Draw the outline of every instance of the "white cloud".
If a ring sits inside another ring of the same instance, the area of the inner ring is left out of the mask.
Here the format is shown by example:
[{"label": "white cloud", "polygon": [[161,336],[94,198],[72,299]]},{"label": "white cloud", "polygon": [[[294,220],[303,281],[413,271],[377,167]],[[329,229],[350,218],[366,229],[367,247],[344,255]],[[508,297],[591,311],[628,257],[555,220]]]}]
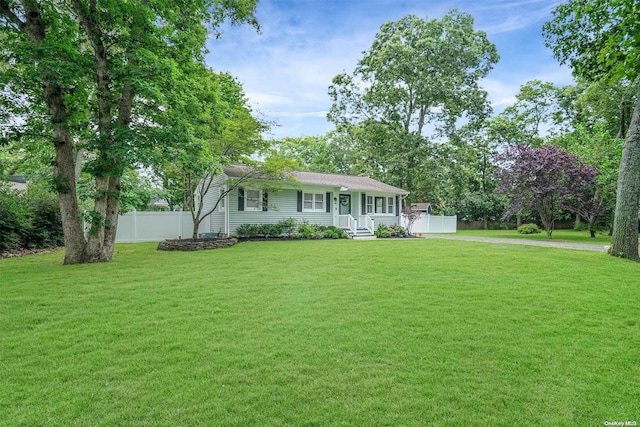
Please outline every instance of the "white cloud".
[{"label": "white cloud", "polygon": [[207,57],[208,63],[216,70],[229,71],[240,80],[251,103],[258,111],[281,124],[273,133],[279,136],[323,133],[332,128],[325,118],[331,102],[327,92],[333,77],[343,71],[352,72],[363,51],[368,49],[381,25],[411,13],[420,17],[439,18],[450,9],[456,8],[474,15],[476,28],[483,29],[497,46],[502,58],[482,84],[489,93],[491,103],[498,110],[512,103],[522,84],[535,78],[560,84],[568,84],[573,81],[567,67],[560,67],[543,44],[539,26],[550,17],[550,12],[559,2],[555,0],[489,0],[482,2],[470,2],[466,0],[408,0],[404,2],[393,0],[333,0],[303,1],[261,0],[258,6],[258,18],[263,28],[260,36],[248,27],[230,27],[226,29],[222,39],[209,41],[210,53]]},{"label": "white cloud", "polygon": [[508,85],[500,81],[493,78],[487,77],[481,82],[481,86],[489,93],[489,99],[493,108],[501,107],[503,108],[514,103],[516,99],[515,95],[519,92],[520,84],[514,84]]}]

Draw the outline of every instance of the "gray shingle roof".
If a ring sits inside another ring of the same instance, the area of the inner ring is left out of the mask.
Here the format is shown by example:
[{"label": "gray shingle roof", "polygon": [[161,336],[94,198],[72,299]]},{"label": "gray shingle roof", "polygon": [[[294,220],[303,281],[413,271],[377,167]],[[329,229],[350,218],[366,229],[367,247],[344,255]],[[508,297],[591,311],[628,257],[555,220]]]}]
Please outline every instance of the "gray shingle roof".
[{"label": "gray shingle roof", "polygon": [[[408,191],[389,185],[368,177],[325,173],[299,171],[295,171],[290,174],[297,179],[301,184],[326,186],[339,188],[342,187],[352,190],[381,192],[399,194],[408,194]],[[224,167],[224,171],[227,176],[237,178],[246,175],[250,170],[249,166],[239,165]]]},{"label": "gray shingle roof", "polygon": [[346,175],[310,172],[293,172],[293,174],[300,182],[304,184],[323,185],[335,187],[344,187],[350,190],[369,191],[374,191],[401,194],[408,194],[408,192],[402,189],[389,185],[368,177]]}]

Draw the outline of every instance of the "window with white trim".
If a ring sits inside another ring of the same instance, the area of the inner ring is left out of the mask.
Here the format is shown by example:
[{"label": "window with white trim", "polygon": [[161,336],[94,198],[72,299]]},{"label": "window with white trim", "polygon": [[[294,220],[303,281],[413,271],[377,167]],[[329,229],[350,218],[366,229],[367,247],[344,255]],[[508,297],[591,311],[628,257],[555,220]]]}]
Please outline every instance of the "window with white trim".
[{"label": "window with white trim", "polygon": [[[384,214],[385,215],[395,215],[395,197],[390,197],[376,196],[374,199],[375,204],[374,205],[374,213],[378,215]],[[367,211],[369,208],[369,202],[367,198]]]},{"label": "window with white trim", "polygon": [[303,193],[303,211],[310,212],[325,212],[325,193]]},{"label": "window with white trim", "polygon": [[369,214],[373,213],[373,196],[366,196],[366,213]]},{"label": "window with white trim", "polygon": [[261,210],[260,201],[261,203],[261,191],[252,189],[245,189],[245,202],[244,211],[257,211]]}]

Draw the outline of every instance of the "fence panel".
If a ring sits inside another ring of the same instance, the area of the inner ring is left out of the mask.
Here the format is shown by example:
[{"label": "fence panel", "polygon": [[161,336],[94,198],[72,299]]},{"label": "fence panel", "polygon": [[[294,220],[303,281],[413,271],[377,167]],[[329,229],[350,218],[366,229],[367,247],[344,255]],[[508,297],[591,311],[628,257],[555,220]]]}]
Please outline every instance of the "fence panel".
[{"label": "fence panel", "polygon": [[[412,234],[419,235],[425,233],[456,233],[457,229],[457,216],[445,216],[423,215],[414,223],[411,230]],[[402,223],[406,228],[407,224],[407,219],[405,215],[403,215]]]},{"label": "fence panel", "polygon": [[[193,229],[193,221],[189,212],[180,211],[170,212],[145,212],[133,211],[120,216],[118,222],[118,227],[116,237],[116,243],[154,241],[161,241],[166,239],[185,238],[191,238]],[[207,220],[200,224],[199,233],[209,232],[206,228]]]}]

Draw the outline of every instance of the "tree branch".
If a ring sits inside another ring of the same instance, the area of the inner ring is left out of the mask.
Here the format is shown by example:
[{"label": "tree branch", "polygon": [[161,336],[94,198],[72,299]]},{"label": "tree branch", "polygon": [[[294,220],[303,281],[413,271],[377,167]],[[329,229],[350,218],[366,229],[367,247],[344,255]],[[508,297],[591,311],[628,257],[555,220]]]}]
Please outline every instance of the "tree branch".
[{"label": "tree branch", "polygon": [[0,0],[0,15],[6,17],[9,22],[15,24],[17,28],[24,32],[24,27],[26,24],[26,22],[21,20],[13,11],[6,0]]}]

